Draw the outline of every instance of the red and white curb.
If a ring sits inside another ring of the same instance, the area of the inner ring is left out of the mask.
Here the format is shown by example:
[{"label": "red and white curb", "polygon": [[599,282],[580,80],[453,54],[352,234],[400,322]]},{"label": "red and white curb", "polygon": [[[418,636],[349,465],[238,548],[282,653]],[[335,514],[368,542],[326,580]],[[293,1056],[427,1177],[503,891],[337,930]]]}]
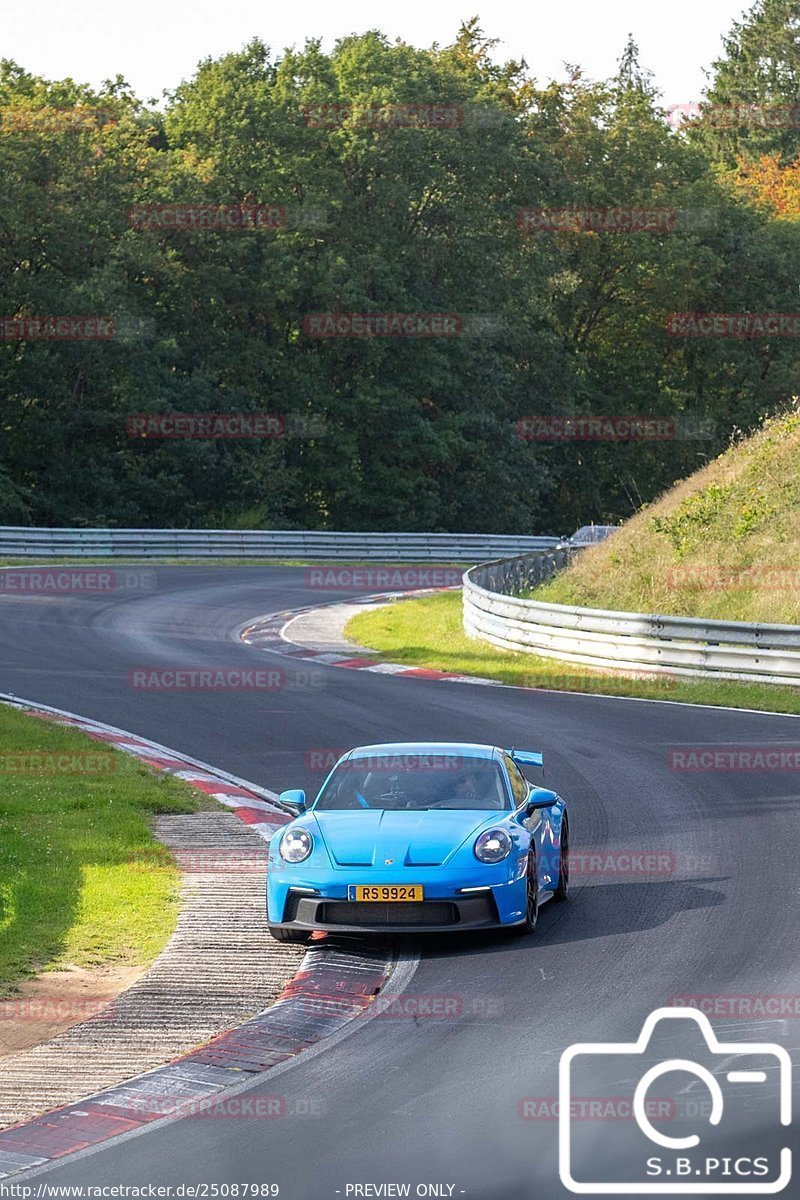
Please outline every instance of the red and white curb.
[{"label": "red and white curb", "polygon": [[135,757],[148,766],[183,780],[192,787],[210,796],[226,807],[267,841],[279,829],[294,818],[279,806],[276,794],[201,761],[174,751],[160,744],[110,725],[55,708],[6,694],[0,694],[0,701],[25,711],[30,715],[77,729],[92,738]]},{"label": "red and white curb", "polygon": [[[375,996],[387,986],[399,959],[387,946],[347,940],[348,950],[327,939],[310,946],[299,971],[271,1007],[257,1017],[164,1066],[0,1132],[0,1180],[47,1170],[54,1160],[88,1152],[113,1138],[128,1137],[159,1123],[190,1117],[283,1116],[279,1099],[270,1096],[271,1111],[259,1111],[263,1101],[237,1098],[256,1078],[343,1029],[354,1018],[367,1015]],[[63,710],[2,694],[0,700],[37,717],[76,728],[99,741],[137,757],[142,762],[176,776],[221,802],[267,840],[292,818],[278,807],[274,793],[140,736]],[[415,960],[405,959],[403,974],[413,973]]]},{"label": "red and white curb", "polygon": [[[611,699],[626,703],[667,705],[762,716],[780,716],[800,720],[800,715],[771,710],[708,704],[687,701],[625,695],[614,691],[606,692],[587,687],[578,689],[507,683],[488,678],[388,662],[376,656],[375,650],[351,648],[343,637],[339,639],[343,649],[331,651],[329,642],[325,649],[315,648],[312,640],[305,646],[292,641],[290,627],[298,618],[339,608],[372,608],[401,599],[421,596],[452,589],[448,588],[421,589],[379,593],[285,611],[252,620],[238,630],[238,638],[254,647],[287,657],[349,669],[442,682],[508,689],[520,692],[600,699]],[[613,677],[624,679],[628,673],[622,665]]]},{"label": "red and white curb", "polygon": [[314,605],[267,615],[248,623],[239,630],[240,639],[251,646],[290,658],[300,659],[346,669],[431,680],[501,687],[509,686],[498,681],[463,675],[452,672],[388,662],[375,656],[367,649],[362,652],[316,648],[312,645],[301,645],[291,640],[288,628],[298,617],[344,606],[351,608],[356,606],[373,607],[405,599],[430,595],[449,589],[445,588],[427,588],[365,595],[345,602],[335,601],[325,605]]},{"label": "red and white curb", "polygon": [[221,1034],[206,1045],[163,1066],[73,1104],[54,1109],[34,1119],[0,1132],[0,1182],[19,1173],[38,1173],[66,1156],[84,1153],[122,1135],[129,1137],[154,1126],[183,1118],[241,1118],[290,1116],[279,1096],[247,1100],[240,1095],[262,1075],[342,1030],[358,1016],[368,1017],[374,997],[386,987],[396,962],[386,948],[357,946],[351,953],[336,949],[322,941],[308,950],[298,973],[271,1008],[237,1028]]}]

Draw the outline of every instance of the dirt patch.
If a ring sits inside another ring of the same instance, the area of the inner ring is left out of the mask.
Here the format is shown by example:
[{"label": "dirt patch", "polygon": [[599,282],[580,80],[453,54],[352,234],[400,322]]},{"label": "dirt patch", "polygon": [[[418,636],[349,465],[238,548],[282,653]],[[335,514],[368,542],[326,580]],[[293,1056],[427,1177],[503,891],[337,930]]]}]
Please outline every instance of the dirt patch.
[{"label": "dirt patch", "polygon": [[0,1000],[0,1059],[11,1054],[37,1045],[93,1016],[113,1013],[113,1000],[146,972],[146,966],[74,968],[45,972],[34,978],[22,982],[12,997]]}]

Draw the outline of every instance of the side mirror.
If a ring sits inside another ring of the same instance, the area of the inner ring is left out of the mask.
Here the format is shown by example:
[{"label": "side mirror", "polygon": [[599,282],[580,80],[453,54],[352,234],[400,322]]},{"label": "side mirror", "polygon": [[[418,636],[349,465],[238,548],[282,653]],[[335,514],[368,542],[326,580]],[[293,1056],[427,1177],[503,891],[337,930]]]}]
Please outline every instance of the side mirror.
[{"label": "side mirror", "polygon": [[535,809],[549,808],[560,802],[560,797],[554,792],[548,789],[537,788],[533,790],[526,804],[526,812],[529,816]]},{"label": "side mirror", "polygon": [[280,793],[278,799],[281,804],[291,809],[296,809],[298,814],[302,812],[306,809],[306,796],[304,790],[300,789],[290,789]]}]

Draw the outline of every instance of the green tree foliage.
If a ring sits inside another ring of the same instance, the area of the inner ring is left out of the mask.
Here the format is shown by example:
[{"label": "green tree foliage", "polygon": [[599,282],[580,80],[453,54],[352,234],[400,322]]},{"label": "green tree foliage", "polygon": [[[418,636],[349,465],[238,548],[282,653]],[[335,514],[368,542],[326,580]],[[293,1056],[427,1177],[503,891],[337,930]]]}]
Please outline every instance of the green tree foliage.
[{"label": "green tree foliage", "polygon": [[743,20],[735,22],[730,33],[724,40],[725,55],[713,64],[711,84],[706,95],[706,116],[697,123],[696,134],[717,160],[731,167],[742,157],[752,159],[769,154],[778,154],[783,161],[794,161],[800,154],[800,0],[758,0]]},{"label": "green tree foliage", "polygon": [[[477,21],[470,21],[450,46],[421,50],[374,32],[341,40],[329,55],[315,42],[276,57],[260,42],[201,65],[161,112],[148,110],[118,78],[96,93],[69,80],[47,83],[7,61],[0,66],[0,167],[5,201],[0,216],[0,317],[109,314],[124,332],[110,341],[0,341],[0,522],[66,524],[283,526],[552,532],[589,519],[618,519],[725,446],[733,427],[750,427],[792,393],[795,365],[791,343],[671,338],[664,329],[670,311],[792,311],[799,273],[795,224],[775,221],[718,178],[707,146],[668,129],[631,40],[613,80],[591,84],[576,70],[566,84],[539,85],[522,62],[497,63]],[[650,443],[547,444],[520,440],[515,424],[529,414],[646,414],[705,422],[710,438]],[[233,441],[131,439],[125,418],[148,412],[286,412],[304,420],[313,436]],[[643,233],[521,232],[517,217],[523,208],[614,208],[672,208],[683,214],[680,230]],[[315,338],[303,328],[308,314],[323,313],[458,313],[468,321],[468,337]],[[282,228],[238,231],[133,227],[131,205],[284,205],[288,219]],[[387,128],[373,115],[431,105],[459,117],[447,127],[420,120]],[[22,120],[23,113],[78,110],[106,114],[86,127]]]}]

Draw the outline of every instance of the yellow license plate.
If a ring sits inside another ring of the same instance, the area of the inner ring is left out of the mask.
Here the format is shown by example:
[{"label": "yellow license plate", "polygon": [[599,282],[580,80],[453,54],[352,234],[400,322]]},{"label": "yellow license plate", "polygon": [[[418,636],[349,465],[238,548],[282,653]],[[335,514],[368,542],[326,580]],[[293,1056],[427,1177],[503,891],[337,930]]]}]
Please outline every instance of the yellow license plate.
[{"label": "yellow license plate", "polygon": [[348,899],[363,902],[380,902],[419,901],[423,900],[423,885],[354,885],[348,888]]}]

